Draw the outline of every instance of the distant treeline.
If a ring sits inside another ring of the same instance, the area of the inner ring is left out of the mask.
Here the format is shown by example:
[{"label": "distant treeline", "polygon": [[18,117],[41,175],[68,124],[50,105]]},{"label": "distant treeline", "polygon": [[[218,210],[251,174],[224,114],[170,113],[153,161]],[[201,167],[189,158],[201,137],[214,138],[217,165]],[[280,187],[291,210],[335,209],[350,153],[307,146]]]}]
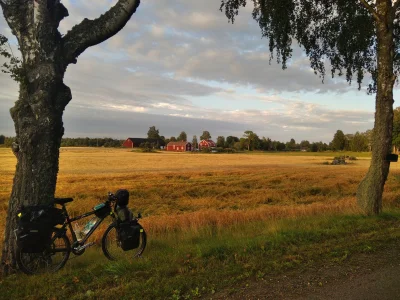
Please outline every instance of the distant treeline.
[{"label": "distant treeline", "polygon": [[3,135],[0,135],[0,147],[11,147],[11,146],[15,139],[15,137],[7,137]]},{"label": "distant treeline", "polygon": [[[111,138],[91,138],[85,137],[87,138],[63,138],[61,143],[61,147],[121,147],[124,140],[120,140]],[[4,135],[0,135],[0,147],[11,147],[11,146],[15,139],[15,137],[5,137]]]},{"label": "distant treeline", "polygon": [[61,143],[61,147],[122,147],[123,140],[114,139],[110,138],[91,138],[85,137],[87,138],[63,138]]}]

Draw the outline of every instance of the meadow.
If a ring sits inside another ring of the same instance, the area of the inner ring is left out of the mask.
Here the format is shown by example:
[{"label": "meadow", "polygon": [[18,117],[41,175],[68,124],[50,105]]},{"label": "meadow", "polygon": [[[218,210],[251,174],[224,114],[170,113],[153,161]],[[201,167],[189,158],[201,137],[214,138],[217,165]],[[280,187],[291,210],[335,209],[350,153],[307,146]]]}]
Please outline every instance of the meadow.
[{"label": "meadow", "polygon": [[[205,295],[211,296],[222,289],[231,288],[246,279],[261,280],[268,275],[318,262],[322,259],[338,262],[345,261],[350,254],[372,251],[399,237],[400,195],[400,165],[392,163],[384,194],[384,214],[378,217],[365,217],[358,210],[355,197],[358,184],[367,171],[370,160],[367,154],[351,153],[357,160],[338,166],[324,165],[339,153],[291,153],[213,154],[191,153],[141,153],[123,149],[91,148],[61,148],[60,167],[56,196],[74,198],[74,202],[67,204],[68,211],[73,215],[85,212],[106,199],[107,192],[126,187],[130,192],[130,209],[143,215],[142,223],[149,235],[148,247],[143,258],[137,261],[113,263],[102,257],[98,246],[92,247],[81,257],[72,259],[63,270],[55,274],[30,277],[19,274],[0,280],[0,293],[11,298],[42,299],[55,297],[76,299],[120,296],[125,298],[164,299],[196,298]],[[0,239],[2,244],[6,212],[16,161],[9,149],[0,148]],[[38,284],[43,287],[33,293],[29,290]],[[18,290],[14,287],[23,281],[24,288]],[[102,238],[100,234],[94,237],[97,242]]]}]

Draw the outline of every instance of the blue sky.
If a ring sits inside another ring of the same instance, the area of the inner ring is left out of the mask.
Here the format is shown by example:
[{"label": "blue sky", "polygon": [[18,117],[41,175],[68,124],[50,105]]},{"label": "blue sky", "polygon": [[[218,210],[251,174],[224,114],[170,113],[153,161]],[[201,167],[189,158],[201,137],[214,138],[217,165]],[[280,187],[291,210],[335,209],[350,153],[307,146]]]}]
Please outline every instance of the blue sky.
[{"label": "blue sky", "polygon": [[[356,85],[349,86],[344,80],[327,76],[324,85],[310,68],[308,60],[299,48],[295,47],[288,69],[284,70],[274,62],[269,63],[270,55],[266,48],[268,41],[261,38],[259,27],[251,17],[251,6],[243,9],[232,26],[219,10],[220,1],[212,0],[144,0],[124,29],[108,41],[89,49],[78,58],[78,64],[69,66],[64,81],[72,89],[73,99],[64,113],[65,137],[111,137],[123,139],[127,137],[145,137],[150,126],[156,126],[165,137],[178,136],[181,131],[185,131],[190,139],[195,135],[200,136],[203,130],[209,131],[215,140],[219,135],[241,137],[246,130],[254,130],[258,135],[285,142],[293,138],[298,142],[302,140],[330,142],[336,130],[340,129],[347,133],[371,129],[373,124],[375,96],[368,96],[364,88],[359,92]],[[104,12],[117,1],[100,0],[64,1],[70,16],[61,22],[60,31],[65,34],[73,25],[78,23],[84,18],[92,19]],[[8,112],[18,96],[18,86],[4,74],[0,74],[0,134],[14,135],[13,124]],[[12,40],[12,36],[2,16],[0,20],[0,30]],[[395,90],[395,108],[399,92]]]}]

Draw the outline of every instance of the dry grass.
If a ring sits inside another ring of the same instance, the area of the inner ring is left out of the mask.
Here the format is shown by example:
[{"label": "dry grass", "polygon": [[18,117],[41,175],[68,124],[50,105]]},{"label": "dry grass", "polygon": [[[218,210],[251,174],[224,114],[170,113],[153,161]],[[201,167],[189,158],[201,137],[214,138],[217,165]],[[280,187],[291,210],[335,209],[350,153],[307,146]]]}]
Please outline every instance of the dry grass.
[{"label": "dry grass", "polygon": [[[306,215],[351,213],[357,211],[355,203],[355,192],[369,165],[369,159],[363,158],[345,166],[332,166],[322,165],[323,161],[331,160],[332,154],[325,156],[305,156],[226,154],[144,153],[131,152],[125,149],[61,148],[60,170],[56,195],[60,197],[72,197],[76,200],[68,206],[70,213],[74,215],[90,210],[94,205],[104,200],[108,191],[114,191],[120,188],[127,188],[131,193],[130,207],[136,212],[141,211],[144,217],[143,223],[147,230],[153,234],[162,233],[173,230],[196,230],[207,224],[212,224],[219,228],[232,224],[239,224],[254,220],[293,218]],[[7,203],[11,189],[16,160],[9,149],[0,148],[0,228],[4,228]],[[391,171],[385,190],[384,200],[386,205],[395,206],[399,205],[400,188],[399,190],[400,170],[396,164],[392,164]]]}]

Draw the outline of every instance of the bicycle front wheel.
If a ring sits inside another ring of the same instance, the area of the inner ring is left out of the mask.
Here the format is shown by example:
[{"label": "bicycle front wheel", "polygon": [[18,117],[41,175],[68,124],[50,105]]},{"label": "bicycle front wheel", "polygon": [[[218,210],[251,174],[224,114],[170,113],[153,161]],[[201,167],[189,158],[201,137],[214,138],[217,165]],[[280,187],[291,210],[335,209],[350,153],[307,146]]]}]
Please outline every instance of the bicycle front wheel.
[{"label": "bicycle front wheel", "polygon": [[132,250],[124,251],[121,246],[121,243],[118,236],[118,231],[115,222],[108,227],[103,236],[102,241],[102,249],[105,256],[110,260],[116,261],[117,260],[136,258],[141,256],[146,246],[147,238],[146,234],[143,228],[141,228],[140,237],[140,243],[138,247]]},{"label": "bicycle front wheel", "polygon": [[16,261],[21,271],[29,275],[40,274],[48,272],[56,272],[64,266],[68,259],[71,251],[70,244],[69,240],[65,234],[60,234],[58,231],[54,230],[52,234],[51,242],[49,246],[43,252],[37,253],[31,253],[23,248],[17,247],[16,254]]}]

